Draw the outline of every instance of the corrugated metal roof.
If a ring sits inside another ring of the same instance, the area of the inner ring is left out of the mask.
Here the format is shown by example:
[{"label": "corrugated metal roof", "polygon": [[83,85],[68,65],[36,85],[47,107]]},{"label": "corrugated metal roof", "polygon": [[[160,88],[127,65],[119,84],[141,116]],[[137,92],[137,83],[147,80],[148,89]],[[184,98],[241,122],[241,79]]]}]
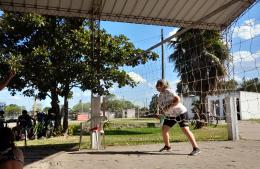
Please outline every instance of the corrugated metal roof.
[{"label": "corrugated metal roof", "polygon": [[[236,18],[240,15],[251,5],[256,1],[254,0],[0,0],[0,8],[4,10],[27,12],[34,12],[42,14],[75,17],[82,17],[98,19],[109,21],[127,22],[132,23],[147,24],[168,26],[181,27],[188,27],[196,23],[196,28],[221,30],[225,28]],[[202,22],[197,22],[202,18],[215,11],[217,9],[221,9],[212,16],[204,19]],[[222,10],[222,6],[225,6]]]}]

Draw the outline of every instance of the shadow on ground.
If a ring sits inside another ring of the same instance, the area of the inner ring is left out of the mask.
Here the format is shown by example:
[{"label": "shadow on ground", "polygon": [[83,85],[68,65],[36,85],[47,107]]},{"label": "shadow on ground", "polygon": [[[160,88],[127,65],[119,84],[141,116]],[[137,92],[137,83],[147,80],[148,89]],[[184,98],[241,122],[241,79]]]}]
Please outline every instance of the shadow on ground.
[{"label": "shadow on ground", "polygon": [[25,160],[25,166],[38,161],[46,158],[54,154],[56,154],[63,151],[69,152],[72,151],[76,151],[78,144],[74,143],[67,143],[69,144],[64,144],[46,145],[37,145],[22,147],[20,147],[22,150],[24,154]]},{"label": "shadow on ground", "polygon": [[166,152],[150,151],[87,151],[81,152],[83,151],[80,151],[76,152],[71,152],[68,154],[87,154],[104,155],[182,155],[186,156],[190,154],[179,153],[173,152]]}]

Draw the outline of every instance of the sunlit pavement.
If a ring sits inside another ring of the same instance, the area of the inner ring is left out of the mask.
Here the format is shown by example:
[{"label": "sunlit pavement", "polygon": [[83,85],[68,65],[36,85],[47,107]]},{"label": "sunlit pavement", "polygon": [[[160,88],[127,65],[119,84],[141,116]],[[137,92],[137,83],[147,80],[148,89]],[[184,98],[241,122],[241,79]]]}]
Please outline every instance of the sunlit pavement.
[{"label": "sunlit pavement", "polygon": [[96,169],[171,169],[175,168],[182,169],[191,168],[200,169],[204,168],[217,169],[233,168],[231,169],[259,169],[260,163],[260,141],[246,140],[239,140],[241,141],[199,142],[200,147],[202,151],[198,156],[188,156],[191,150],[190,144],[188,142],[180,143],[172,143],[173,151],[161,153],[158,152],[162,145],[150,145],[128,146],[123,146],[109,147],[105,150],[93,151],[95,150],[86,150],[66,152],[60,152],[39,160],[33,163],[26,165],[25,169],[75,169],[81,169],[85,168]]},{"label": "sunlit pavement", "polygon": [[[228,168],[233,169],[259,169],[260,163],[260,124],[248,121],[239,121],[240,141],[223,141],[199,142],[199,145],[202,151],[198,156],[188,156],[191,150],[191,146],[188,142],[176,143],[171,143],[173,150],[174,151],[161,153],[157,151],[164,145],[162,144],[130,146],[119,146],[109,147],[105,150],[86,150],[65,152],[63,151],[57,153],[51,150],[35,150],[31,152],[27,152],[25,169],[83,169],[87,168],[94,169],[172,169],[176,168],[181,169],[185,169],[189,168],[198,169],[208,168],[213,169],[224,169]],[[52,154],[47,157],[46,154]]]}]

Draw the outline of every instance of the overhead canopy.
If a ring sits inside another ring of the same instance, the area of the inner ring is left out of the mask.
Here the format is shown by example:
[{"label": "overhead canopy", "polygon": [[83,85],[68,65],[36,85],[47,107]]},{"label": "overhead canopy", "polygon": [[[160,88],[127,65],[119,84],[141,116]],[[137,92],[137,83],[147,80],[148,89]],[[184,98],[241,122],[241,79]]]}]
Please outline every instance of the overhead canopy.
[{"label": "overhead canopy", "polygon": [[[230,23],[240,15],[251,5],[256,1],[254,0],[0,0],[0,7],[2,10],[26,12],[34,12],[42,14],[75,17],[81,17],[97,19],[108,21],[113,21],[133,23],[158,25],[180,27],[188,27],[192,25],[197,28],[207,29],[222,30],[227,27]],[[214,13],[211,17],[205,18],[199,24],[197,21],[213,12]],[[217,8],[218,12],[214,12]],[[197,23],[195,26],[194,23]]]}]

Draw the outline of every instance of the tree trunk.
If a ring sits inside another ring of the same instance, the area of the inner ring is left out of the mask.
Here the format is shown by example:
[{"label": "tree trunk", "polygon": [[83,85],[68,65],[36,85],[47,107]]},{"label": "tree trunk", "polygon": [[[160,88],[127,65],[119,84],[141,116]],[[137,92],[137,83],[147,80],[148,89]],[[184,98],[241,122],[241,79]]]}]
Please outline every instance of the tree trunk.
[{"label": "tree trunk", "polygon": [[56,128],[53,130],[58,131],[60,132],[61,130],[61,116],[60,112],[59,103],[58,94],[56,88],[55,88],[51,90],[51,105],[56,116],[55,119],[55,124],[54,128]]},{"label": "tree trunk", "polygon": [[201,96],[201,112],[199,113],[205,113],[206,115],[206,112],[207,108],[206,110],[207,102],[206,104],[207,99],[206,101],[207,95],[206,93],[202,93]]},{"label": "tree trunk", "polygon": [[68,124],[68,98],[66,94],[64,97],[64,110],[63,125],[63,133],[66,134],[67,134]]}]

